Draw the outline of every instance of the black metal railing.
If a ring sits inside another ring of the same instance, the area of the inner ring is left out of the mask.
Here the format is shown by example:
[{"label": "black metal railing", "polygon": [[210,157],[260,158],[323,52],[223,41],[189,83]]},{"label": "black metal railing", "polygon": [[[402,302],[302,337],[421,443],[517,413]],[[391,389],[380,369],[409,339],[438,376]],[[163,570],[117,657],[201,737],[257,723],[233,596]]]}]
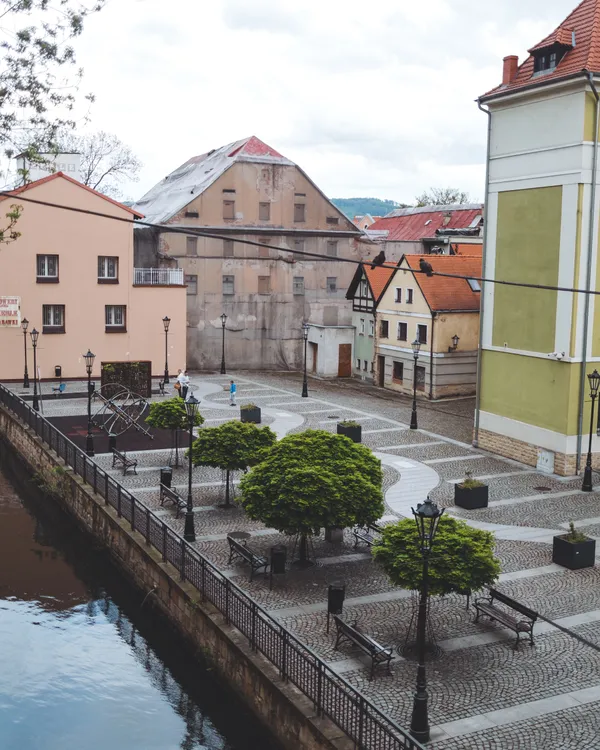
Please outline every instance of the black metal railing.
[{"label": "black metal railing", "polygon": [[118,513],[130,523],[131,529],[143,535],[146,541],[160,552],[163,560],[172,564],[180,574],[182,580],[190,583],[198,590],[201,601],[209,601],[223,614],[226,623],[233,625],[247,638],[251,648],[261,653],[278,669],[282,679],[289,680],[312,701],[318,714],[329,718],[352,739],[359,750],[423,750],[423,746],[377,708],[354,687],[331,669],[322,659],[264,610],[247,594],[221,573],[217,568],[79,448],[46,419],[18,396],[0,384],[0,402],[24,422]]}]

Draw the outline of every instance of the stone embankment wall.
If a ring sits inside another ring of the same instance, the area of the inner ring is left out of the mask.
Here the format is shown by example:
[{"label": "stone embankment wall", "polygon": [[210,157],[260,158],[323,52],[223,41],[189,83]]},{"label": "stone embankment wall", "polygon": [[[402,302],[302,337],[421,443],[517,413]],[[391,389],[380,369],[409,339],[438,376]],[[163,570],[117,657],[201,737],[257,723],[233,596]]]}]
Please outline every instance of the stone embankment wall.
[{"label": "stone embankment wall", "polygon": [[[185,639],[193,652],[201,652],[245,701],[287,750],[350,750],[355,744],[331,722],[317,715],[311,702],[292,685],[282,680],[277,670],[261,655],[251,650],[244,636],[224,622],[223,615],[210,605],[199,602],[199,592],[191,585],[180,581],[178,572],[169,564],[163,562],[159,553],[147,544],[141,533],[131,532],[128,522],[121,518],[50,449],[27,427],[0,406],[0,450],[14,450],[34,474],[44,478],[60,503],[95,540],[105,546],[118,566],[145,596],[151,592],[147,602],[158,608]],[[59,465],[64,471],[53,471]]]}]

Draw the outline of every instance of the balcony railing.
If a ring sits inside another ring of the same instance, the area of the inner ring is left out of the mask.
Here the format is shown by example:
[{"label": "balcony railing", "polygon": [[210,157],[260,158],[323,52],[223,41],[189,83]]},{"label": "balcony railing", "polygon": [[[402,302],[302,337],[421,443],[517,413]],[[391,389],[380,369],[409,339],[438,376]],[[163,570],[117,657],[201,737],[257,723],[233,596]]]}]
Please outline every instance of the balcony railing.
[{"label": "balcony railing", "polygon": [[133,284],[143,286],[182,286],[184,283],[184,278],[183,269],[155,268],[134,268],[134,279]]}]

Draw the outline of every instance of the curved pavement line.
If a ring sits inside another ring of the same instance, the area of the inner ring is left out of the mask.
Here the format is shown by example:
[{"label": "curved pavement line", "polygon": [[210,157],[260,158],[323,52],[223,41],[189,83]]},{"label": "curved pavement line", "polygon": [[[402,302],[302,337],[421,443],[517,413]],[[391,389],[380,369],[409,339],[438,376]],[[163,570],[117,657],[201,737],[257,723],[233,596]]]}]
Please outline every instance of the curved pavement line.
[{"label": "curved pavement line", "polygon": [[381,452],[374,452],[375,456],[381,460],[382,464],[395,469],[400,475],[400,479],[385,492],[385,503],[394,514],[404,517],[412,517],[411,508],[424,501],[431,490],[439,484],[440,478],[437,472],[429,466],[407,458]]},{"label": "curved pavement line", "polygon": [[[278,409],[261,407],[261,412],[274,420],[269,426],[272,431],[276,434],[279,440],[292,430],[303,425],[305,421],[303,415],[288,412]],[[212,408],[217,409],[230,410],[230,404],[216,403],[212,402],[208,397],[217,393],[222,393],[226,392],[222,385],[208,382],[203,382],[193,391],[195,396]]]}]

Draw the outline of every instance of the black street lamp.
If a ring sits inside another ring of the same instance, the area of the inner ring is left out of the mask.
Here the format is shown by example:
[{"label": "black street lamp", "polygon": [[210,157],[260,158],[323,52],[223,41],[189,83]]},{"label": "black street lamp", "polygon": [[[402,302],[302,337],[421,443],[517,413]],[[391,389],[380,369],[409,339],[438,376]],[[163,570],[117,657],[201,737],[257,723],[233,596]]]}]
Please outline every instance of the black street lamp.
[{"label": "black street lamp", "polygon": [[169,326],[171,321],[169,317],[165,316],[162,320],[164,328],[165,334],[165,357],[164,380],[164,384],[169,384],[168,354],[168,334]]},{"label": "black street lamp", "polygon": [[39,411],[39,404],[37,384],[37,368],[36,351],[39,333],[35,328],[30,332],[33,350],[34,378],[34,386],[33,401],[32,405],[34,410]]},{"label": "black street lamp", "polygon": [[186,412],[188,417],[189,441],[188,470],[188,490],[184,532],[184,539],[190,542],[194,542],[196,538],[195,534],[192,493],[192,455],[193,431],[198,413],[199,401],[192,395],[185,403]]},{"label": "black street lamp", "polygon": [[24,373],[23,388],[30,388],[30,383],[28,374],[27,353],[27,333],[28,325],[29,321],[25,318],[23,318],[21,326],[23,331],[24,339]]},{"label": "black street lamp", "polygon": [[303,384],[301,397],[308,397],[307,374],[307,343],[309,328],[309,324],[305,321],[302,326],[303,330],[304,344],[304,361]]},{"label": "black street lamp", "polygon": [[600,385],[600,373],[595,369],[588,377],[590,389],[591,403],[590,425],[588,450],[582,487],[582,491],[591,492],[593,488],[592,471],[592,441],[594,417],[595,403]]},{"label": "black street lamp", "polygon": [[430,732],[428,717],[428,696],[426,686],[426,671],[425,667],[426,651],[426,631],[428,600],[428,575],[429,557],[440,519],[444,512],[428,497],[425,502],[417,505],[417,509],[412,509],[418,529],[420,550],[423,558],[423,572],[418,613],[417,631],[418,665],[416,688],[414,698],[410,729],[410,734],[421,743],[429,742]]},{"label": "black street lamp", "polygon": [[418,429],[417,418],[417,404],[416,399],[417,377],[417,364],[421,343],[417,338],[412,343],[412,347],[414,359],[413,382],[413,398],[410,428],[415,430]]},{"label": "black street lamp", "polygon": [[88,349],[87,353],[83,355],[85,362],[88,379],[88,394],[87,415],[88,419],[87,423],[86,454],[91,457],[95,456],[94,449],[94,444],[92,431],[91,408],[92,389],[91,378],[92,371],[95,358],[96,355],[94,354]]},{"label": "black street lamp", "polygon": [[228,316],[224,312],[220,317],[222,324],[222,354],[220,374],[226,374],[225,355],[225,333],[226,321]]}]

